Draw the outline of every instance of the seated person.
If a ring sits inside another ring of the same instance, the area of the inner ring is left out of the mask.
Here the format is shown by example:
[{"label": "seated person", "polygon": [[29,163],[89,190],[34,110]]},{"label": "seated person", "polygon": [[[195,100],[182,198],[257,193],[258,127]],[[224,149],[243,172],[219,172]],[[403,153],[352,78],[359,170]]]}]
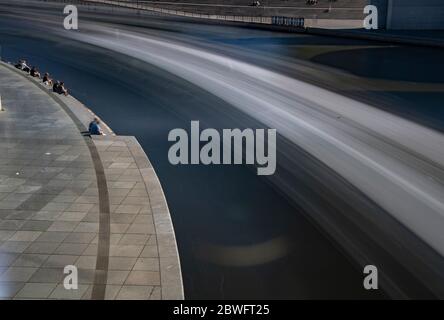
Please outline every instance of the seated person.
[{"label": "seated person", "polygon": [[42,80],[45,85],[52,85],[53,83],[52,79],[49,77],[49,73],[45,73],[43,77],[43,80]]},{"label": "seated person", "polygon": [[26,62],[26,60],[22,59],[20,59],[18,63],[15,66],[16,68],[21,69],[21,70],[29,73],[31,69],[29,67]]},{"label": "seated person", "polygon": [[14,65],[17,69],[21,69],[22,64],[23,60],[21,59]]},{"label": "seated person", "polygon": [[38,70],[35,66],[33,66],[30,72],[30,74],[32,77],[36,77],[40,79],[40,75],[41,76],[39,71]]},{"label": "seated person", "polygon": [[64,82],[60,82],[59,89],[58,93],[61,94],[65,94],[63,95],[68,96],[68,91],[65,87]]},{"label": "seated person", "polygon": [[89,124],[89,133],[92,135],[104,135],[104,134],[99,125],[100,123],[100,121],[96,116],[93,121]]},{"label": "seated person", "polygon": [[54,81],[53,88],[53,92],[58,93],[59,93],[60,89],[60,83],[61,82],[57,81],[55,83]]}]

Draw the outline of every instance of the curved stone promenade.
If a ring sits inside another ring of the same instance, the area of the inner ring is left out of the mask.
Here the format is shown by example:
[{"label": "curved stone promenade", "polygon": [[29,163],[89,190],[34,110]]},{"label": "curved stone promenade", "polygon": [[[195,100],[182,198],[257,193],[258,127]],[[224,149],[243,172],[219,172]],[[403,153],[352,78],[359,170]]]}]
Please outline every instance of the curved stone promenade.
[{"label": "curved stone promenade", "polygon": [[[116,136],[105,126],[106,136],[89,137],[82,134],[94,114],[75,99],[54,94],[45,86],[9,65],[0,62],[0,94],[5,111],[0,112],[0,299],[184,299],[178,253],[173,228],[167,204],[157,177],[146,155],[134,137]],[[67,290],[64,286],[64,268],[69,265],[77,266],[78,273],[78,289]]]}]

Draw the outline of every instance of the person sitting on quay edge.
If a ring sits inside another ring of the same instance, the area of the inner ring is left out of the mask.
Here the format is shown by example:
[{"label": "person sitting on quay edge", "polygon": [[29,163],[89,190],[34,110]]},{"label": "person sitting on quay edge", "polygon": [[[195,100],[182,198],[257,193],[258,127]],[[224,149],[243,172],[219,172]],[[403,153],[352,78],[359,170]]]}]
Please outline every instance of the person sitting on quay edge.
[{"label": "person sitting on quay edge", "polygon": [[53,80],[49,77],[49,73],[45,73],[42,80],[45,85],[51,85],[53,84]]},{"label": "person sitting on quay edge", "polygon": [[59,93],[60,89],[60,83],[57,79],[57,81],[55,81],[52,88],[53,90],[53,92],[58,93]]},{"label": "person sitting on quay edge", "polygon": [[29,73],[31,69],[29,67],[27,64],[25,59],[20,59],[18,63],[14,66],[17,68],[21,70]]},{"label": "person sitting on quay edge", "polygon": [[29,73],[31,69],[27,64],[26,60],[22,60],[21,67],[22,70],[28,73]]},{"label": "person sitting on quay edge", "polygon": [[17,69],[21,69],[22,60],[20,60],[14,65]]},{"label": "person sitting on quay edge", "polygon": [[101,129],[100,126],[100,120],[96,117],[90,122],[89,127],[89,133],[92,135],[105,135]]},{"label": "person sitting on quay edge", "polygon": [[33,66],[30,72],[30,74],[32,77],[36,77],[40,79],[41,75],[37,68],[38,67]]},{"label": "person sitting on quay edge", "polygon": [[63,95],[68,96],[68,91],[65,87],[64,82],[60,82],[59,89],[58,93],[61,94],[65,94]]}]

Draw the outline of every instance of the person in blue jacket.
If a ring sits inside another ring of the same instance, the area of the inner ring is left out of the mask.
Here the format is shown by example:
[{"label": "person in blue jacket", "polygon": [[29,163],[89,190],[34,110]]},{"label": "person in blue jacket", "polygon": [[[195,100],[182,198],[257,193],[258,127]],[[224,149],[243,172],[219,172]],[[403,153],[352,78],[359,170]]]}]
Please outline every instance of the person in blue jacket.
[{"label": "person in blue jacket", "polygon": [[104,135],[104,134],[100,127],[100,121],[96,116],[93,121],[89,124],[89,133],[92,135]]}]

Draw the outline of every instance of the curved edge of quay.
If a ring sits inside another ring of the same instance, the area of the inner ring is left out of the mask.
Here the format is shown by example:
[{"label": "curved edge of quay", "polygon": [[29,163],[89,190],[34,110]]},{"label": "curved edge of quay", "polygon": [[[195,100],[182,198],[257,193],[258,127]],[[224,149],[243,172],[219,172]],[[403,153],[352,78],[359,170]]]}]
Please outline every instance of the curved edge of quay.
[{"label": "curved edge of quay", "polygon": [[[157,256],[159,260],[160,286],[160,300],[184,300],[183,284],[180,261],[174,229],[168,205],[159,179],[148,157],[134,136],[117,136],[102,120],[103,130],[107,136],[84,136],[93,161],[96,174],[99,197],[100,212],[99,221],[99,237],[97,253],[96,271],[91,295],[91,299],[105,299],[105,290],[107,282],[107,274],[110,252],[110,222],[110,197],[108,193],[107,179],[105,173],[106,153],[108,148],[116,148],[123,147],[128,149],[141,176],[146,190],[153,219],[157,248]],[[80,134],[87,129],[87,124],[96,115],[88,108],[72,96],[65,97],[54,93],[46,86],[7,63],[0,61],[0,67],[4,67],[28,80],[44,92],[64,110],[78,128]]]}]

